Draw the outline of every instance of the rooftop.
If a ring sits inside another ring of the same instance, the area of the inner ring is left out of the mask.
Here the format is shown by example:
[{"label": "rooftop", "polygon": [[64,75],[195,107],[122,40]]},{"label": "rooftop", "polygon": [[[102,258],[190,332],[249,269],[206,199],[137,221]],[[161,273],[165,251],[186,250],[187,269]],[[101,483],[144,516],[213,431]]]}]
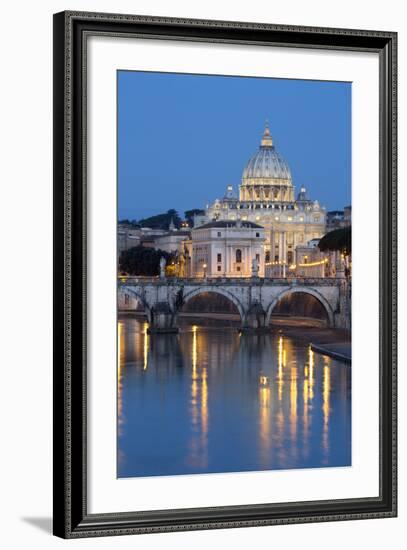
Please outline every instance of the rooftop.
[{"label": "rooftop", "polygon": [[193,228],[196,229],[223,228],[250,228],[263,229],[263,227],[255,223],[249,221],[231,220],[222,220],[218,221],[212,221],[203,225]]}]

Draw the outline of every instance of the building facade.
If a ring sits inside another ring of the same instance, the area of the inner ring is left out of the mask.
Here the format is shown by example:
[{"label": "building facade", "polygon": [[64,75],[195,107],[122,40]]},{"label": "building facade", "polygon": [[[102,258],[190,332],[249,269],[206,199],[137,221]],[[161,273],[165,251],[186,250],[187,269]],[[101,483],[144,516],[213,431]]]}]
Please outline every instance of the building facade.
[{"label": "building facade", "polygon": [[342,210],[328,211],[326,218],[326,231],[328,232],[345,227],[349,227],[351,224],[351,206],[347,206]]},{"label": "building facade", "polygon": [[265,231],[263,227],[250,221],[232,220],[220,220],[207,223],[191,230],[191,240],[186,243],[190,265],[190,272],[192,277],[250,277],[254,275],[264,276],[264,253]]},{"label": "building facade", "polygon": [[275,148],[268,125],[266,125],[258,152],[248,160],[243,172],[238,197],[234,193],[233,186],[229,185],[223,198],[215,200],[213,204],[206,206],[205,215],[195,216],[193,233],[200,227],[212,222],[250,222],[264,228],[264,240],[262,262],[265,266],[278,263],[284,266],[288,266],[294,263],[296,246],[305,246],[310,240],[322,237],[326,231],[326,211],[318,202],[309,198],[305,187],[301,187],[299,192],[296,196],[289,165]]},{"label": "building facade", "polygon": [[132,248],[140,245],[141,239],[141,230],[129,224],[119,223],[117,229],[117,250],[119,257],[122,251]]},{"label": "building facade", "polygon": [[168,231],[168,232],[154,238],[154,244],[155,248],[162,250],[169,253],[181,253],[183,250],[185,241],[190,239],[190,231],[173,229]]}]

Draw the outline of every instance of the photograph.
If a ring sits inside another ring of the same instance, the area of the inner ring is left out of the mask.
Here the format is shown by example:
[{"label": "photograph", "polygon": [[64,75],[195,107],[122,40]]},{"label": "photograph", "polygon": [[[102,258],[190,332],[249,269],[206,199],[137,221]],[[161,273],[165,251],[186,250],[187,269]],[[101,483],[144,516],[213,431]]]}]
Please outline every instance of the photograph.
[{"label": "photograph", "polygon": [[401,241],[407,232],[407,217],[398,214],[407,199],[407,185],[398,185],[398,173],[407,173],[407,156],[397,154],[407,143],[407,113],[397,87],[407,70],[407,33],[402,2],[364,4],[348,1],[233,2],[172,0],[76,1],[71,7],[60,0],[6,3],[3,45],[2,127],[4,135],[2,214],[4,253],[1,309],[4,313],[2,408],[2,547],[6,550],[60,550],[65,539],[73,550],[133,549],[138,543],[143,550],[199,550],[275,546],[282,550],[399,549],[407,533],[399,496],[407,493],[407,476],[398,476],[407,440],[398,424],[407,418],[399,365],[407,360],[407,338],[402,337],[403,269],[407,264]]},{"label": "photograph", "polygon": [[352,82],[126,70],[117,70],[117,478],[233,473],[316,468],[352,468],[352,344],[351,340],[352,268]]}]

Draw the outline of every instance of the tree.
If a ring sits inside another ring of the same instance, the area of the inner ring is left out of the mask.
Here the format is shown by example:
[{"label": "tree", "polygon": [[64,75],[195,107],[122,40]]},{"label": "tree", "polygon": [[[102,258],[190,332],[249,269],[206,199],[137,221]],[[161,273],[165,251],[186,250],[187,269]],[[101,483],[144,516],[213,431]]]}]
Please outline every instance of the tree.
[{"label": "tree", "polygon": [[175,227],[179,228],[181,224],[181,220],[178,213],[175,209],[169,209],[166,213],[155,215],[138,221],[139,225],[143,227],[147,227],[155,229],[164,229],[168,230],[169,226],[172,220]]},{"label": "tree", "polygon": [[131,226],[135,228],[140,228],[140,226],[137,222],[136,220],[122,219],[118,221],[118,224],[121,225]]},{"label": "tree", "polygon": [[157,249],[149,248],[141,246],[138,246],[122,251],[119,261],[120,270],[130,275],[149,276],[155,276],[160,274],[160,262],[161,256],[165,258],[169,265],[174,259],[173,255],[164,251]]},{"label": "tree", "polygon": [[339,251],[345,255],[351,255],[351,226],[334,230],[326,234],[319,242],[318,246],[321,251]]}]

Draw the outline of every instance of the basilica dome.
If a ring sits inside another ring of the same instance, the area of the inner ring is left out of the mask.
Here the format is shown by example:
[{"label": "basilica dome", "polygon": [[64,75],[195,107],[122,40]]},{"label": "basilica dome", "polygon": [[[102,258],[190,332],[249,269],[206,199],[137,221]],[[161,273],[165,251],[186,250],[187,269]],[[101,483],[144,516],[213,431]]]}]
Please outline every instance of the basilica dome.
[{"label": "basilica dome", "polygon": [[280,184],[292,185],[290,168],[282,156],[275,149],[268,125],[266,125],[258,152],[249,160],[243,172],[242,181],[243,184],[254,184],[273,183],[278,179]]}]

